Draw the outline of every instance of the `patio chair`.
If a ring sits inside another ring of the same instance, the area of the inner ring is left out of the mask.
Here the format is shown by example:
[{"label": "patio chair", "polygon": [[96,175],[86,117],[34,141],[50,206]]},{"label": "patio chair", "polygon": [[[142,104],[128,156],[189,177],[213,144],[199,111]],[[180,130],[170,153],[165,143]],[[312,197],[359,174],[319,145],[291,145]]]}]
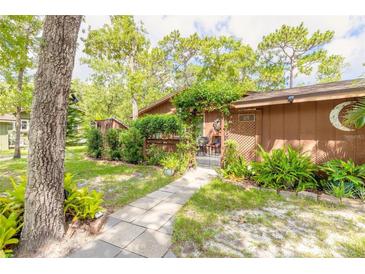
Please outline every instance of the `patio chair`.
[{"label": "patio chair", "polygon": [[198,155],[203,155],[207,154],[207,144],[209,143],[209,139],[210,138],[206,137],[200,136],[202,137],[199,137],[197,141],[198,145]]}]

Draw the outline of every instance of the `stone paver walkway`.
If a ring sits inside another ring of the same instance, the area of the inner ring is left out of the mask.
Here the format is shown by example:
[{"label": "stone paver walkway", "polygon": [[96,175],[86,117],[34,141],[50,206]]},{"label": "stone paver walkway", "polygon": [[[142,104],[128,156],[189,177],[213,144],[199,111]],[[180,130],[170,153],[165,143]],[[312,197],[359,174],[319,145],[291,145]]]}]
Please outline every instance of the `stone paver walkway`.
[{"label": "stone paver walkway", "polygon": [[68,257],[79,258],[159,258],[163,257],[167,258],[176,257],[170,250],[172,229],[174,216],[177,212],[201,186],[207,184],[217,173],[210,169],[198,167],[197,169],[188,171],[182,177],[166,186],[139,199],[133,202],[110,215],[103,229],[103,232],[93,241],[70,255]]}]

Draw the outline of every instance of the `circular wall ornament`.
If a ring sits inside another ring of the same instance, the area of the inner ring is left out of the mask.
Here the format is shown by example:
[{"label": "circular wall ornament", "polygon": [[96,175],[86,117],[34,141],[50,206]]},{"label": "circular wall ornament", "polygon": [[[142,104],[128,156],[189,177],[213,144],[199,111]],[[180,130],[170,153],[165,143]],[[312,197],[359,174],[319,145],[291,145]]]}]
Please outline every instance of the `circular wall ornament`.
[{"label": "circular wall ornament", "polygon": [[345,107],[354,103],[356,102],[354,101],[346,101],[348,102],[344,102],[337,105],[331,110],[329,117],[329,119],[332,125],[336,128],[343,131],[353,131],[354,129],[349,128],[343,125],[340,120],[339,117],[340,113]]},{"label": "circular wall ornament", "polygon": [[213,125],[214,130],[218,132],[221,130],[221,120],[218,118],[214,120]]}]

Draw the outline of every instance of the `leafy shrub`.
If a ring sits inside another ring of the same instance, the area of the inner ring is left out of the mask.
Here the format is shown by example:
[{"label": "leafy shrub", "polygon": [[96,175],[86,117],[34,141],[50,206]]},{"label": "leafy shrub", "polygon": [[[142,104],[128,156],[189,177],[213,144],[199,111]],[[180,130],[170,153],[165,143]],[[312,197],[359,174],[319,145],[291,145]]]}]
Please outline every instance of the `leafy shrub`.
[{"label": "leafy shrub", "polygon": [[166,169],[170,169],[175,171],[179,170],[179,166],[180,162],[179,157],[176,153],[170,153],[163,159],[161,161],[162,166]]},{"label": "leafy shrub", "polygon": [[108,147],[108,154],[111,160],[117,160],[121,159],[121,150],[120,145],[121,147],[120,138],[120,131],[116,129],[108,129],[106,136],[106,139]]},{"label": "leafy shrub", "polygon": [[20,228],[18,218],[19,220],[17,213],[13,212],[7,217],[0,213],[0,258],[10,257],[11,256],[13,252],[11,248],[9,248],[13,245],[18,244],[19,240],[16,236],[18,233]]},{"label": "leafy shrub", "polygon": [[290,146],[280,149],[274,149],[271,153],[267,152],[261,147],[259,147],[259,153],[263,161],[253,163],[253,169],[254,173],[253,177],[257,182],[265,187],[268,187],[276,189],[299,190],[303,190],[304,186],[310,184],[312,188],[316,186],[316,181],[313,173],[316,171],[315,165],[311,161],[309,157],[304,155]]},{"label": "leafy shrub", "polygon": [[162,149],[156,145],[153,144],[148,148],[146,152],[147,164],[152,165],[159,165],[161,164],[161,160],[167,156],[167,152],[166,152]]},{"label": "leafy shrub", "polygon": [[73,222],[80,220],[90,220],[95,218],[95,214],[103,210],[101,206],[103,201],[102,194],[94,190],[90,191],[87,187],[78,188],[76,182],[71,174],[66,174],[64,183],[66,195],[64,205],[64,212],[67,217],[71,217]]},{"label": "leafy shrub", "polygon": [[71,216],[73,222],[80,220],[90,220],[95,218],[96,213],[100,212],[104,208],[100,207],[103,201],[102,194],[94,190],[90,191],[87,187],[82,187],[84,188],[77,189],[70,194],[65,201],[64,211],[67,216]]},{"label": "leafy shrub", "polygon": [[12,185],[12,188],[6,192],[4,192],[4,196],[0,198],[0,213],[1,213],[8,217],[11,213],[15,212],[19,217],[21,219],[23,218],[24,208],[24,203],[26,187],[26,179],[25,177],[21,177],[21,181],[17,183],[13,178],[9,178]]},{"label": "leafy shrub", "polygon": [[327,178],[326,177],[327,182],[324,186],[324,190],[333,195],[339,198],[352,196],[360,198],[364,196],[365,180],[365,165],[357,165],[351,160],[345,161],[338,159],[334,159],[336,160],[331,160],[322,165],[320,169],[326,174]]},{"label": "leafy shrub", "polygon": [[149,138],[156,134],[168,134],[177,135],[182,129],[182,125],[180,119],[176,115],[172,114],[150,114],[152,115],[147,115],[137,119],[134,123],[133,126],[137,128],[141,133],[144,138]]},{"label": "leafy shrub", "polygon": [[102,154],[103,148],[103,140],[102,135],[99,129],[95,128],[90,128],[87,134],[87,142],[88,154],[93,157],[96,158],[100,158]]},{"label": "leafy shrub", "polygon": [[123,131],[120,136],[121,143],[122,149],[122,158],[126,161],[132,163],[138,163],[142,161],[143,161],[143,151],[144,139],[141,134],[139,130],[136,128],[132,127],[127,130]]},{"label": "leafy shrub", "polygon": [[223,166],[226,166],[234,162],[238,156],[237,146],[237,142],[233,140],[226,140],[224,144],[225,151],[224,152]]},{"label": "leafy shrub", "polygon": [[247,163],[243,157],[238,154],[237,147],[237,142],[233,140],[227,140],[225,143],[225,152],[223,162],[223,166],[219,173],[221,173],[223,177],[233,179],[248,177],[250,176],[250,172]]}]

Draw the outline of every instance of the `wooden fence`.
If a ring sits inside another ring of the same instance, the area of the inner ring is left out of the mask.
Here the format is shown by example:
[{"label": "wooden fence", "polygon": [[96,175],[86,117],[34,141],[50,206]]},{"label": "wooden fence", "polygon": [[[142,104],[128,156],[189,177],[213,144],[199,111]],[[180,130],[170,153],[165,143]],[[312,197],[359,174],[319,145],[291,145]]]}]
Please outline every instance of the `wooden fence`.
[{"label": "wooden fence", "polygon": [[176,150],[176,146],[179,142],[180,141],[179,138],[168,138],[164,139],[146,139],[144,147],[145,152],[151,145],[155,145],[163,150],[167,152],[175,152]]}]

